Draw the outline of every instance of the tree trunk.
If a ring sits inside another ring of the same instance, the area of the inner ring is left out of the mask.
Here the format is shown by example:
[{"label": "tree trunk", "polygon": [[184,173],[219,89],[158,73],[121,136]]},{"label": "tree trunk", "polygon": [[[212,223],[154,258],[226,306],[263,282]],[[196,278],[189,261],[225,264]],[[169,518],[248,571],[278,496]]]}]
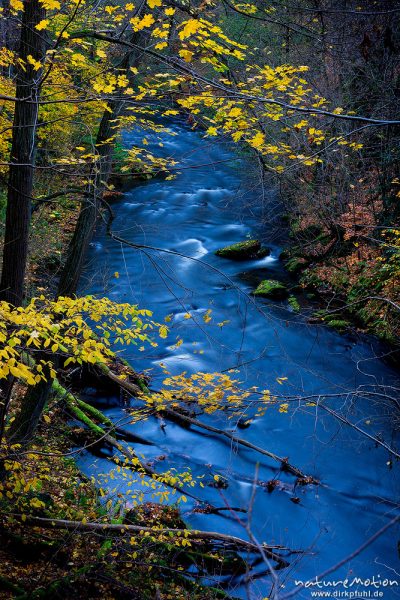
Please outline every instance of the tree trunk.
[{"label": "tree trunk", "polygon": [[[93,182],[89,187],[82,203],[76,227],[68,248],[67,259],[59,281],[58,296],[71,296],[76,292],[86,252],[90,243],[100,210],[102,195],[111,171],[114,146],[115,122],[125,105],[124,101],[118,100],[111,100],[108,104],[109,110],[105,110],[99,127],[96,142],[98,158],[94,166],[94,171],[90,178]],[[21,411],[13,428],[11,434],[20,442],[28,443],[33,436],[42,412],[48,400],[52,387],[45,382],[41,382],[28,390],[22,402]],[[125,71],[129,77],[129,66],[138,66],[141,59],[141,52],[136,51],[127,53],[118,71]]]},{"label": "tree trunk", "polygon": [[[38,116],[38,104],[41,69],[36,69],[26,60],[29,55],[36,61],[42,61],[45,54],[45,37],[35,27],[45,16],[45,11],[38,0],[25,1],[21,28],[19,57],[23,62],[23,69],[19,64],[17,73],[15,110],[13,125],[12,146],[10,158],[5,235],[3,249],[3,262],[0,286],[0,300],[6,301],[16,306],[20,306],[23,300],[24,282],[28,250],[29,232],[34,171],[36,128]],[[10,377],[0,383],[0,442],[3,436],[6,416],[13,386],[14,378]]]},{"label": "tree trunk", "polygon": [[25,1],[22,21],[19,58],[23,60],[23,70],[19,65],[17,78],[15,111],[14,115],[12,145],[10,160],[7,206],[2,275],[0,286],[0,299],[11,303],[16,306],[20,306],[23,300],[24,282],[28,250],[28,243],[34,170],[36,129],[38,114],[38,104],[41,69],[36,69],[27,59],[29,55],[36,61],[42,61],[45,53],[45,38],[42,32],[36,30],[35,26],[45,17],[45,11],[38,0]]},{"label": "tree trunk", "polygon": [[105,110],[102,118],[96,140],[96,146],[98,150],[98,158],[94,167],[95,171],[91,176],[93,182],[88,189],[88,193],[82,203],[77,223],[67,251],[67,259],[61,274],[58,287],[58,296],[71,296],[76,292],[83,265],[84,258],[93,234],[99,212],[102,195],[111,171],[114,140],[104,143],[114,136],[113,127],[115,127],[115,120],[121,111],[123,103],[119,101],[111,101],[108,105],[109,110]]},{"label": "tree trunk", "polygon": [[[94,181],[90,186],[86,197],[82,204],[76,227],[67,252],[67,259],[60,277],[57,296],[71,296],[76,293],[86,253],[93,234],[99,213],[103,193],[110,175],[112,166],[112,158],[115,145],[115,131],[116,121],[125,107],[125,101],[119,100],[111,100],[108,104],[109,111],[105,109],[100,125],[96,140],[96,146],[98,150],[98,158],[94,167],[95,171],[90,178]],[[129,67],[133,66],[138,67],[142,58],[142,51],[134,50],[127,53],[118,69],[119,73],[124,72],[131,82],[133,74]],[[135,44],[144,43],[149,34],[134,33],[131,40]]]}]

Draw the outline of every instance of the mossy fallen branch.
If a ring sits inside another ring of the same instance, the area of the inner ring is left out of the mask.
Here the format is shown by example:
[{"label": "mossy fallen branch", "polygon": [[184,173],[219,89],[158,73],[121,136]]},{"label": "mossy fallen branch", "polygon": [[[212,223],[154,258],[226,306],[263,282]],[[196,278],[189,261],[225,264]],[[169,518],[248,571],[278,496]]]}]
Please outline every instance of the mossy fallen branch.
[{"label": "mossy fallen branch", "polygon": [[[60,398],[64,401],[68,408],[76,418],[90,429],[98,437],[98,441],[104,441],[121,453],[128,461],[122,466],[132,469],[136,472],[141,472],[157,481],[158,477],[163,477],[157,474],[156,471],[141,461],[132,449],[128,450],[120,443],[107,431],[103,429],[92,420],[81,408],[88,407],[101,419],[107,421],[111,424],[111,428],[114,429],[114,424],[104,415],[86,403],[78,399],[61,385],[56,379],[53,385],[53,389]],[[203,501],[189,491],[182,488],[178,485],[162,481],[162,485],[165,485],[186,496],[190,497],[199,502]],[[115,458],[110,458],[120,466],[122,462]]]},{"label": "mossy fallen branch", "polygon": [[56,397],[62,399],[62,400],[77,419],[84,424],[99,437],[103,438],[106,432],[90,418],[82,409],[78,404],[77,400],[74,395],[69,392],[58,382],[58,379],[53,381],[52,389]]},{"label": "mossy fallen branch", "polygon": [[75,399],[77,406],[83,410],[86,414],[88,413],[98,421],[103,424],[108,426],[112,429],[114,429],[115,425],[111,419],[110,419],[99,410],[94,407],[93,406],[77,397]]}]

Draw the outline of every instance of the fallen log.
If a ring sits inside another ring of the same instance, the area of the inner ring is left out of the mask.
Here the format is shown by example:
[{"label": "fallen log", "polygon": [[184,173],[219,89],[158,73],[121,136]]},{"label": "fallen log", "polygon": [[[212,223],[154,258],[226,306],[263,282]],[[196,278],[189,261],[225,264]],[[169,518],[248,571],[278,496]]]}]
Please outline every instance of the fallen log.
[{"label": "fallen log", "polygon": [[[100,423],[110,428],[110,430],[122,437],[126,440],[145,445],[154,445],[153,443],[138,435],[130,432],[118,426],[102,412],[94,407],[90,404],[71,394],[56,380],[54,381],[52,387],[56,395],[62,395],[73,411],[76,417],[87,425],[97,433],[100,433],[98,429],[93,427],[94,423],[86,418],[88,414]],[[73,407],[67,399],[73,399]],[[75,409],[81,409],[80,413]]]},{"label": "fallen log", "polygon": [[84,523],[80,521],[74,521],[30,516],[23,519],[21,515],[14,515],[14,518],[21,520],[26,525],[51,529],[63,529],[76,532],[84,532],[91,531],[108,534],[112,533],[119,536],[128,534],[137,533],[142,535],[147,533],[156,535],[165,534],[169,536],[175,536],[178,538],[199,541],[210,541],[219,542],[227,546],[233,546],[252,553],[261,553],[261,549],[280,564],[287,563],[283,557],[276,553],[276,551],[285,552],[295,552],[289,548],[279,545],[271,545],[264,543],[257,545],[251,542],[235,536],[217,532],[167,528],[163,529],[134,525],[103,523]]}]

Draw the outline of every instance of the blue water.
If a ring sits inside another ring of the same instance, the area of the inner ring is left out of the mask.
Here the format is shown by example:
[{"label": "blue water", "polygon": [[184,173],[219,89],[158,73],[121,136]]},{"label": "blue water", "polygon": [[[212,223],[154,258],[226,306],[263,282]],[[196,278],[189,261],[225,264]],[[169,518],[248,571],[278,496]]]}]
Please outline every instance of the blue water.
[{"label": "blue water", "polygon": [[[135,243],[171,250],[204,261],[211,266],[154,250],[141,251],[112,241],[100,225],[92,245],[80,292],[108,296],[117,301],[135,303],[152,310],[156,321],[172,314],[168,339],[158,341],[158,347],[141,353],[129,345],[121,353],[138,371],[151,370],[153,388],[158,388],[164,377],[160,362],[173,374],[201,371],[215,372],[237,367],[243,384],[290,396],[327,395],[326,404],[366,431],[395,446],[391,423],[392,406],[372,396],[354,395],[355,390],[383,391],[398,384],[398,374],[379,358],[385,352],[376,342],[338,334],[321,325],[310,325],[304,315],[295,315],[286,302],[254,301],[250,295],[256,280],[284,276],[279,257],[280,247],[275,218],[276,202],[273,191],[267,191],[260,209],[260,188],[257,171],[230,147],[207,140],[178,121],[171,124],[173,136],[162,134],[163,148],[158,137],[146,134],[150,151],[177,159],[180,172],[173,181],[158,178],[131,186],[113,206],[115,217],[112,227],[115,233]],[[215,505],[248,508],[257,464],[259,482],[276,478],[281,482],[271,494],[257,484],[250,529],[258,540],[304,550],[306,554],[289,556],[290,567],[277,573],[286,592],[293,588],[295,579],[310,580],[360,546],[371,535],[398,514],[398,464],[386,450],[306,401],[294,400],[285,414],[272,407],[238,435],[279,455],[288,456],[293,464],[321,480],[321,486],[294,486],[295,477],[279,472],[279,466],[268,458],[202,431],[167,422],[164,429],[153,416],[142,423],[125,426],[153,442],[154,446],[134,446],[159,469],[191,467],[194,475],[205,475],[206,483],[217,473],[227,478],[230,486],[222,491],[208,486],[191,490]],[[384,599],[400,597],[400,573],[397,546],[399,531],[396,525],[375,541],[364,552],[326,579],[386,577],[399,582],[384,591]],[[247,538],[246,530],[237,518],[247,520],[244,514],[203,515],[192,511],[196,503],[189,498],[183,506],[185,520],[194,528],[226,532]],[[259,237],[272,251],[270,257],[248,262],[227,261],[213,254],[217,248],[249,237]],[[248,586],[242,578],[220,578],[234,597],[261,598],[268,595],[271,580],[262,564],[253,571],[257,576]],[[110,461],[86,453],[79,460],[83,470],[93,475],[110,471]],[[218,413],[200,418],[220,428],[235,429],[235,422]],[[116,420],[129,421],[123,408],[112,402],[106,405],[106,413]],[[127,147],[141,139],[142,132],[125,133],[124,141]],[[126,493],[127,482],[117,475],[111,485]],[[212,322],[205,324],[202,316],[211,308]],[[311,598],[309,590],[300,592],[297,598]],[[173,346],[180,337],[184,342],[178,349]],[[188,320],[183,316],[188,311],[195,318]],[[223,328],[216,323],[230,321]],[[287,377],[280,385],[277,378]]]}]

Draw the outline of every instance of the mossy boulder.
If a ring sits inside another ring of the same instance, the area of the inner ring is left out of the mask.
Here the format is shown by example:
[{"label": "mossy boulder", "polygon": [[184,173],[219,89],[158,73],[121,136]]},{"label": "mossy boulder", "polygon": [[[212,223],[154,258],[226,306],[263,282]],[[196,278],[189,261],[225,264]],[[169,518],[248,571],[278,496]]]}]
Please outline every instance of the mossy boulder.
[{"label": "mossy boulder", "polygon": [[282,282],[275,280],[270,279],[268,280],[263,280],[254,291],[253,294],[257,296],[265,297],[273,299],[286,299],[289,293],[287,288]]},{"label": "mossy boulder", "polygon": [[350,328],[351,324],[348,320],[338,318],[338,315],[334,313],[330,313],[323,309],[315,311],[313,317],[313,321],[309,320],[309,322],[324,322],[327,326],[337,330],[337,331],[342,332]]},{"label": "mossy boulder", "polygon": [[270,255],[270,250],[262,247],[259,240],[246,240],[248,241],[239,242],[219,249],[214,253],[218,256],[234,260],[245,260],[261,258]]}]

